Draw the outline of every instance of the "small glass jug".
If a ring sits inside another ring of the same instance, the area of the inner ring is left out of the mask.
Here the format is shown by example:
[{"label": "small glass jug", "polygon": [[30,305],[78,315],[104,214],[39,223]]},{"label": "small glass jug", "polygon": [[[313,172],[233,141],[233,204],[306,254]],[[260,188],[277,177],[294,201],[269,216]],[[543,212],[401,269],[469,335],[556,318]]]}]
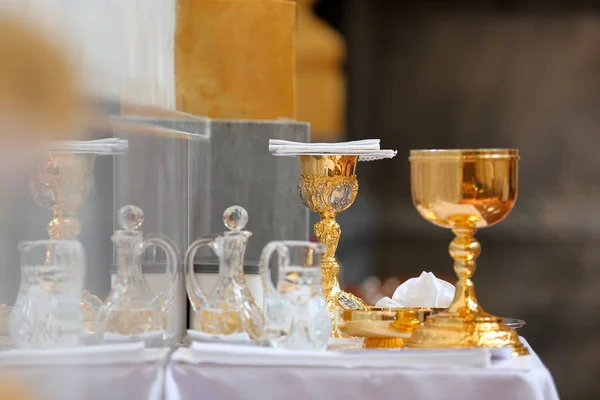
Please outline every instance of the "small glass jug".
[{"label": "small glass jug", "polygon": [[[261,276],[264,284],[264,311],[266,320],[265,335],[273,347],[294,350],[313,350],[322,351],[326,349],[332,330],[332,323],[323,294],[322,283],[321,258],[326,249],[322,244],[300,241],[273,241],[266,245],[261,254],[260,263]],[[278,264],[274,275],[270,268],[270,260],[275,251],[278,256]],[[276,276],[276,285],[273,284],[272,275]]]},{"label": "small glass jug", "polygon": [[17,297],[9,317],[9,334],[14,345],[19,348],[40,349],[74,346],[78,344],[81,337],[83,321],[79,304],[85,271],[85,252],[80,242],[74,241],[42,240],[44,241],[22,242],[18,246],[21,254],[21,281]]},{"label": "small glass jug", "polygon": [[[179,277],[178,262],[178,252],[175,246],[171,244],[164,239],[156,237],[143,237],[143,233],[137,229],[142,225],[144,218],[142,210],[136,206],[128,205],[119,210],[118,221],[123,229],[115,232],[112,238],[116,248],[117,266],[116,278],[111,291],[98,312],[95,325],[95,331],[98,337],[107,341],[114,341],[143,340],[149,344],[161,344],[167,337],[166,329],[168,312],[173,302]],[[166,271],[167,279],[170,284],[168,292],[155,295],[149,286],[143,274],[141,266],[141,257],[144,251],[153,246],[162,248],[166,255]]]},{"label": "small glass jug", "polygon": [[[196,314],[192,327],[208,338],[231,340],[242,342],[261,339],[264,325],[264,318],[260,309],[256,303],[249,288],[246,283],[243,270],[246,245],[251,232],[242,230],[249,219],[246,210],[239,206],[232,206],[225,210],[223,217],[224,225],[231,230],[220,236],[212,236],[204,237],[191,244],[185,255],[186,275],[186,286],[189,299]],[[213,250],[219,259],[219,274],[216,285],[210,295],[206,296],[201,290],[194,273],[194,260],[197,250],[204,246],[208,246]]]}]

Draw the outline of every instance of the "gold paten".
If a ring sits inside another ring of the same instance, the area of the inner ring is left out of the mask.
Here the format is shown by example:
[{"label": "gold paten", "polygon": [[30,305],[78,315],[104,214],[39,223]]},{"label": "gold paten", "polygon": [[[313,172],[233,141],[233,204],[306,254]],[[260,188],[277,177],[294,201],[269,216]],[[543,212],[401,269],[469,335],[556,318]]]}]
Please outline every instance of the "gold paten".
[{"label": "gold paten", "polygon": [[[341,233],[340,225],[336,222],[336,214],[350,207],[356,198],[358,191],[358,182],[355,175],[358,159],[358,155],[299,155],[300,175],[298,189],[299,195],[304,205],[312,211],[320,213],[320,221],[314,225],[314,231],[318,240],[327,247],[322,259],[323,288],[330,315],[335,320],[334,311],[340,309],[368,309],[363,300],[340,289],[338,278],[340,266],[336,260],[335,255]],[[340,331],[334,325],[332,337],[341,337]]]},{"label": "gold paten", "polygon": [[367,310],[335,310],[335,323],[339,330],[345,335],[366,338],[362,347],[369,348],[399,348],[404,346],[406,341],[411,335],[414,330],[421,325],[427,316],[441,312],[443,308],[383,308],[371,307]]},{"label": "gold paten", "polygon": [[475,270],[475,261],[480,253],[480,244],[473,236],[478,229],[494,225],[504,219],[511,211],[516,201],[518,188],[518,149],[478,149],[473,150],[414,150],[410,152],[412,197],[419,214],[435,225],[451,229],[456,236],[449,246],[449,251],[454,261],[454,269],[458,277],[455,297],[449,308],[440,314],[427,318],[424,324],[416,330],[406,344],[409,347],[421,348],[512,347],[514,356],[529,354],[527,350],[520,341],[516,331],[505,326],[502,319],[485,312],[478,303],[471,278]]}]

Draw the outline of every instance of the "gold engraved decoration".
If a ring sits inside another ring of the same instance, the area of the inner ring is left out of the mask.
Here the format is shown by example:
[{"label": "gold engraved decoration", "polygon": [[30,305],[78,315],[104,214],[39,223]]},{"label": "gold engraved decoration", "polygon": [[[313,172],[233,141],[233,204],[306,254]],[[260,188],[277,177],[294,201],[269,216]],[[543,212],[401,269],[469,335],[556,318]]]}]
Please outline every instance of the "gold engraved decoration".
[{"label": "gold engraved decoration", "polygon": [[[320,214],[320,221],[314,225],[314,231],[318,241],[327,247],[322,259],[323,291],[332,320],[336,309],[366,309],[366,305],[363,300],[340,289],[338,277],[340,268],[335,256],[342,230],[336,220],[337,214],[349,208],[355,200],[358,193],[358,183],[355,173],[358,156],[328,155],[321,156],[299,156],[301,171],[298,187],[298,193],[301,200],[310,210]],[[338,337],[343,336],[334,325],[333,336]]]}]

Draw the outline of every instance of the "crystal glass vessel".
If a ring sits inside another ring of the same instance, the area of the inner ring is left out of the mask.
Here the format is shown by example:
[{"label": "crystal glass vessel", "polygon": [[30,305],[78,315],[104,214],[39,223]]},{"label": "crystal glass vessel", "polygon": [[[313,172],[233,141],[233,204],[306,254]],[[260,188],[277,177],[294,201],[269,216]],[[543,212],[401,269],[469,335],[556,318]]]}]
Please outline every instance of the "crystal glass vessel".
[{"label": "crystal glass vessel", "polygon": [[[166,332],[167,314],[173,302],[179,277],[178,264],[179,257],[177,248],[165,239],[151,236],[144,238],[142,232],[137,230],[143,222],[144,216],[142,210],[135,206],[130,205],[122,208],[119,212],[118,220],[123,229],[116,231],[112,238],[116,248],[117,258],[117,275],[111,291],[98,313],[94,329],[98,337],[108,341],[144,340],[149,344],[161,344],[168,338]],[[141,269],[141,257],[144,250],[154,246],[162,248],[166,255],[167,260],[166,273],[171,286],[167,293],[154,294],[145,279]]]},{"label": "crystal glass vessel", "polygon": [[83,323],[82,314],[79,304],[85,271],[85,257],[82,245],[77,241],[66,241],[47,240],[31,242],[20,242],[19,247],[21,255],[21,282],[18,295],[9,317],[9,334],[14,345],[20,348],[34,348],[38,349],[73,346],[79,344]]},{"label": "crystal glass vessel", "polygon": [[[264,310],[266,321],[265,333],[273,347],[295,350],[325,350],[332,331],[332,321],[329,315],[327,304],[323,295],[321,264],[321,259],[326,250],[325,246],[321,244],[299,241],[274,241],[267,244],[262,253],[260,262],[261,274],[265,290],[265,301]],[[274,274],[271,273],[270,262],[273,253],[277,253],[278,264]],[[272,278],[273,274],[276,278],[274,285]]]},{"label": "crystal glass vessel", "polygon": [[[251,233],[243,230],[248,220],[248,215],[245,209],[239,206],[232,206],[225,210],[223,217],[224,225],[231,230],[220,236],[213,236],[204,237],[191,244],[185,255],[186,275],[186,286],[189,299],[196,314],[192,327],[201,333],[213,338],[241,341],[259,340],[262,336],[264,325],[264,316],[255,301],[245,279],[243,270],[245,249]],[[194,259],[197,251],[204,246],[211,248],[219,259],[219,275],[216,285],[209,296],[202,292],[194,274]]]}]

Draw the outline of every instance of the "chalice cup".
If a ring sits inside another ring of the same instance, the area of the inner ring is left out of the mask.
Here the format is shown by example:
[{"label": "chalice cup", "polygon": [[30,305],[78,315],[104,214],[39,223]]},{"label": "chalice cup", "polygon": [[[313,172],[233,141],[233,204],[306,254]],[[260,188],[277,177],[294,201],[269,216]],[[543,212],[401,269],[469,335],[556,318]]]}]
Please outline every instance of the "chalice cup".
[{"label": "chalice cup", "polygon": [[[31,195],[36,203],[43,208],[52,212],[52,219],[48,225],[48,235],[51,240],[78,240],[81,230],[81,225],[77,215],[80,208],[86,203],[95,187],[94,168],[96,153],[75,153],[49,152],[42,154],[31,173],[29,183]],[[89,329],[95,318],[95,314],[102,301],[86,289],[82,293],[80,305],[83,313],[85,327]],[[48,264],[53,259],[49,249],[46,256]]]},{"label": "chalice cup", "polygon": [[[358,160],[358,155],[299,155],[300,173],[298,188],[299,196],[305,206],[311,210],[320,214],[320,221],[314,225],[314,231],[319,242],[325,245],[326,249],[321,261],[323,291],[330,315],[335,322],[335,309],[366,309],[367,307],[363,300],[340,289],[338,278],[340,267],[336,259],[335,254],[342,230],[336,220],[336,215],[350,207],[356,198],[358,191],[358,183],[355,172]],[[339,330],[334,326],[332,337],[344,337]]]},{"label": "chalice cup", "polygon": [[454,261],[454,269],[458,277],[455,296],[449,308],[439,314],[427,317],[425,323],[415,331],[407,343],[407,347],[424,348],[450,348],[483,347],[493,348],[512,347],[514,356],[529,354],[527,350],[520,341],[516,331],[505,326],[502,318],[494,316],[484,311],[477,301],[472,277],[481,248],[474,236],[477,230],[497,224],[509,214],[516,201],[518,189],[518,149],[462,149],[458,150],[413,150],[410,154],[412,196],[415,207],[421,216],[435,225],[452,230],[455,236],[449,247],[449,252]]}]

